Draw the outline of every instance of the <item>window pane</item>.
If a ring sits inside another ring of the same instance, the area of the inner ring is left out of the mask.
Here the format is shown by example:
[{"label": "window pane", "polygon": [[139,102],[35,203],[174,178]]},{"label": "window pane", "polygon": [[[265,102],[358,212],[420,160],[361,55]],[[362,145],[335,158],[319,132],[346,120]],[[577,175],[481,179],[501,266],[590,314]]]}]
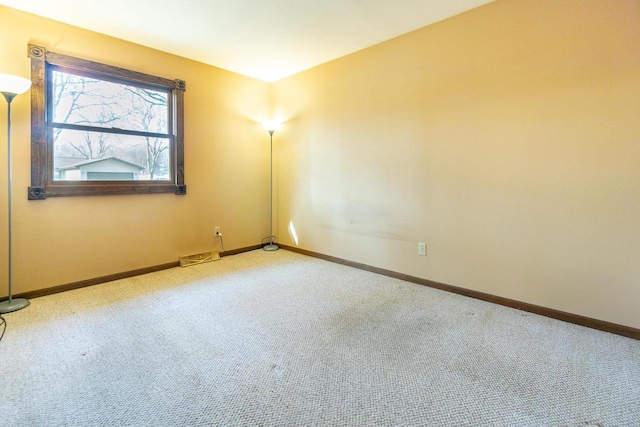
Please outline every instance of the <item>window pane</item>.
[{"label": "window pane", "polygon": [[157,138],[64,129],[54,129],[54,180],[62,181],[95,180],[171,180],[170,171],[170,158],[169,154],[170,142],[169,138]]},{"label": "window pane", "polygon": [[52,74],[52,109],[54,122],[110,128],[116,128],[146,132],[168,134],[168,92],[154,90],[85,77],[54,70]]}]

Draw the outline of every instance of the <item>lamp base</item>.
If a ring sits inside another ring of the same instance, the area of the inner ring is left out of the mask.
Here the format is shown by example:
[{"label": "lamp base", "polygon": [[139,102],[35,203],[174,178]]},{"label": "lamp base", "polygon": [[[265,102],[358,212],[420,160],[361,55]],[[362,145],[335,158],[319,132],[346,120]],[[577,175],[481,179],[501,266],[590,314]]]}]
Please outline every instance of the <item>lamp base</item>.
[{"label": "lamp base", "polygon": [[263,250],[268,251],[275,251],[279,250],[279,246],[278,246],[274,244],[268,244],[263,247]]},{"label": "lamp base", "polygon": [[23,298],[19,298],[15,299],[10,300],[12,301],[7,300],[0,303],[0,314],[8,313],[20,310],[26,307],[30,304],[28,300]]}]

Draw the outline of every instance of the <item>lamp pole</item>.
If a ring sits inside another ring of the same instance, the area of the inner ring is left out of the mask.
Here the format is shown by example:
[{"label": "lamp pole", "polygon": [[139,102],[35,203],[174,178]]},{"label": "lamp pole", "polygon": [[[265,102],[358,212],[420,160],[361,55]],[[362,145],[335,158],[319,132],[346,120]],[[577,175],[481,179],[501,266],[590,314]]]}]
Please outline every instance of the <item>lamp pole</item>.
[{"label": "lamp pole", "polygon": [[278,124],[274,122],[265,123],[265,127],[268,131],[270,135],[270,243],[262,248],[266,251],[276,251],[280,247],[274,244],[273,233],[273,167],[273,134],[278,126]]},{"label": "lamp pole", "polygon": [[20,77],[0,74],[0,90],[7,102],[7,144],[8,202],[8,300],[0,302],[0,314],[13,312],[29,306],[29,300],[22,298],[14,299],[12,295],[12,283],[13,279],[12,258],[12,166],[11,143],[11,103],[18,94],[26,92],[32,83],[28,80]]}]

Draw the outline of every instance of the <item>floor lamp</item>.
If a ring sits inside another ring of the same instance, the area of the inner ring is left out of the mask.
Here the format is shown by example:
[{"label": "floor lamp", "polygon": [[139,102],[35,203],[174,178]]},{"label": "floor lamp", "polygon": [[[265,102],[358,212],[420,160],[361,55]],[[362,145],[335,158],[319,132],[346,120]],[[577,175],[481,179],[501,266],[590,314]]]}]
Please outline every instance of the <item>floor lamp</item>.
[{"label": "floor lamp", "polygon": [[273,224],[273,134],[279,127],[281,123],[274,121],[268,121],[263,123],[263,125],[270,135],[270,146],[271,168],[270,191],[270,243],[264,246],[263,249],[266,251],[275,251],[279,249],[279,246],[275,245],[273,239],[273,232],[272,228]]},{"label": "floor lamp", "polygon": [[12,299],[12,192],[11,140],[11,102],[16,96],[25,92],[30,88],[31,84],[30,80],[17,76],[5,74],[0,74],[0,91],[5,98],[8,106],[7,121],[7,149],[8,193],[8,231],[8,300],[0,302],[0,314],[12,312],[22,309],[29,305],[29,300],[22,298]]}]

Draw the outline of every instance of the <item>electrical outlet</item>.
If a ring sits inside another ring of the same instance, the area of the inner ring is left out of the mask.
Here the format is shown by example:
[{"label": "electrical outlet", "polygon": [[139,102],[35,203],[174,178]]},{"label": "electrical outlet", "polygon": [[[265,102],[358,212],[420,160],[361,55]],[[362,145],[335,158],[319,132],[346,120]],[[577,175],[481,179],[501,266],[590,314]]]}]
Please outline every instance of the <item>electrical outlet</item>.
[{"label": "electrical outlet", "polygon": [[220,227],[218,226],[217,225],[214,229],[214,232],[216,236],[220,235],[221,233]]},{"label": "electrical outlet", "polygon": [[418,254],[422,256],[426,256],[426,243],[421,242],[419,243],[418,244]]}]

